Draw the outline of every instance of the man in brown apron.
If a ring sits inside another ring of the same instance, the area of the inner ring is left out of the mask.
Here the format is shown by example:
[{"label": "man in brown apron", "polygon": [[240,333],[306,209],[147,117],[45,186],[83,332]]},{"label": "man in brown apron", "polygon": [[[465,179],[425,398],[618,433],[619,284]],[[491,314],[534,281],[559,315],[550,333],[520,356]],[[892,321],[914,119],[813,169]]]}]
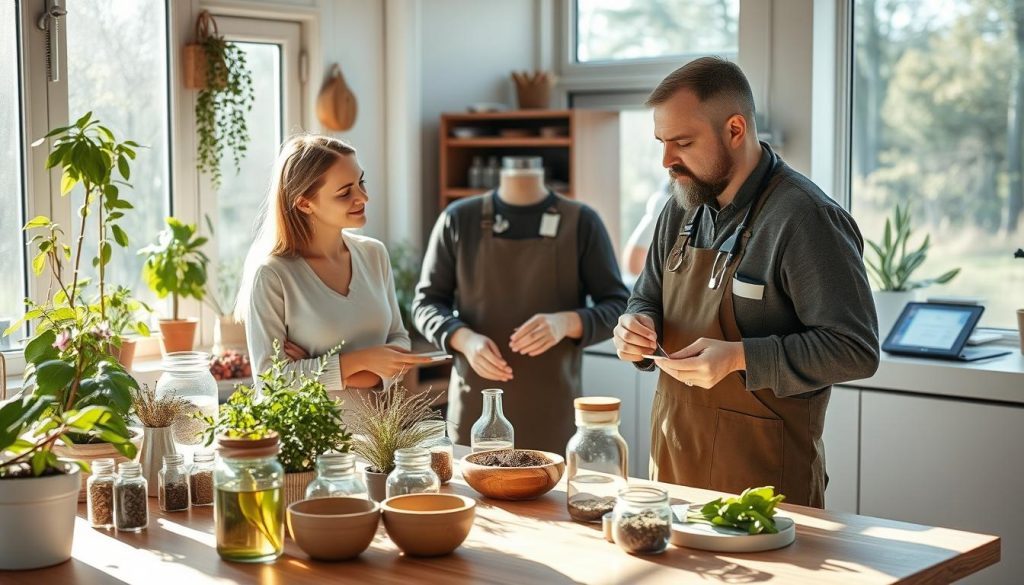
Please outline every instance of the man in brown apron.
[{"label": "man in brown apron", "polygon": [[[831,384],[871,376],[878,364],[877,325],[861,254],[864,246],[853,219],[804,177],[783,163],[767,144],[757,142],[750,87],[739,67],[718,58],[697,59],[669,75],[647,100],[654,111],[656,137],[664,143],[664,165],[669,168],[676,194],[663,211],[648,261],[614,333],[618,356],[644,369],[661,368],[652,414],[651,469],[652,479],[735,493],[749,487],[772,485],[792,503],[823,507],[826,480],[822,432]],[[668,357],[645,358],[657,352],[659,338]]]}]

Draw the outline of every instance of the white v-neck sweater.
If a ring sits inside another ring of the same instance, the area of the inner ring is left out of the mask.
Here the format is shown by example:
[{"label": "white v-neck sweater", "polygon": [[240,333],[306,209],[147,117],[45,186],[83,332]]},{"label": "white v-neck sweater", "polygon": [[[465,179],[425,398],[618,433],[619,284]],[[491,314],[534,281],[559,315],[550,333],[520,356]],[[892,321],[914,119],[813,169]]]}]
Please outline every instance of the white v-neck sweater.
[{"label": "white v-neck sweater", "polygon": [[[410,338],[401,320],[388,253],[381,241],[343,231],[343,236],[351,254],[352,274],[348,295],[342,295],[326,285],[302,257],[269,256],[255,272],[246,327],[247,340],[254,377],[271,365],[274,340],[288,339],[305,350],[311,358],[290,363],[289,370],[310,374],[318,367],[318,358],[340,344],[340,354],[387,343],[410,349]],[[339,360],[333,357],[321,378],[329,391],[335,393],[343,389]]]}]

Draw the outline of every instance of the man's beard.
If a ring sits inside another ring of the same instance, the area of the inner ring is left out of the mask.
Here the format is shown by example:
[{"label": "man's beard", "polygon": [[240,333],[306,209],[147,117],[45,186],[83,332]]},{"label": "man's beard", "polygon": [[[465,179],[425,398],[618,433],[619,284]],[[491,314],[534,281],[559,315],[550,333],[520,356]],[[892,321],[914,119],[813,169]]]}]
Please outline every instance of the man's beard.
[{"label": "man's beard", "polygon": [[[709,179],[699,178],[686,168],[680,165],[674,165],[669,169],[671,189],[676,200],[687,209],[692,209],[701,205],[717,206],[717,197],[723,192],[730,182],[734,165],[723,148],[721,156],[712,169],[714,175]],[[689,184],[683,184],[680,180],[683,176],[690,179]]]}]

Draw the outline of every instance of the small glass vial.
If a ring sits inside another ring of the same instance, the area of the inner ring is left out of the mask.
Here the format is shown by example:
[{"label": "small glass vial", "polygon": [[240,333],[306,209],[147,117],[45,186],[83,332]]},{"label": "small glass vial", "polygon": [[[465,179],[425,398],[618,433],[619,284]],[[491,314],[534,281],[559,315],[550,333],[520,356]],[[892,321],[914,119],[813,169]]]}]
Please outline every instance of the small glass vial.
[{"label": "small glass vial", "polygon": [[601,523],[602,516],[614,508],[618,491],[627,486],[628,460],[627,445],[619,432],[620,400],[616,398],[598,397],[583,397],[574,400],[577,431],[567,444],[566,453],[567,503],[568,511],[573,520],[592,523]]},{"label": "small glass vial", "polygon": [[493,388],[483,390],[483,406],[481,416],[474,424],[471,430],[471,452],[514,448],[514,431],[512,425],[503,414],[502,407],[502,398],[503,390]]},{"label": "small glass vial", "polygon": [[184,455],[175,453],[163,456],[163,465],[158,475],[158,494],[160,509],[165,512],[184,511],[189,509],[189,475],[184,460]]},{"label": "small glass vial", "polygon": [[441,419],[436,421],[427,421],[422,424],[425,430],[430,432],[430,437],[417,445],[427,450],[430,454],[430,464],[433,471],[437,474],[442,485],[446,484],[452,479],[454,468],[454,444],[446,434],[447,423]]},{"label": "small glass vial", "polygon": [[355,469],[355,455],[351,453],[325,453],[317,458],[316,465],[317,477],[306,486],[305,499],[341,496],[348,496],[369,499],[367,486]]},{"label": "small glass vial", "polygon": [[219,455],[215,473],[215,506],[214,511],[217,552],[222,559],[239,562],[272,562],[283,553],[285,508],[283,494],[284,470],[277,458],[279,443],[279,435],[273,434],[261,439],[234,439],[223,437],[218,440]]},{"label": "small glass vial", "polygon": [[625,551],[632,554],[658,554],[665,551],[671,536],[671,512],[668,493],[662,489],[654,487],[631,487],[620,491],[613,511],[612,524],[613,540]]},{"label": "small glass vial", "polygon": [[439,493],[440,483],[438,476],[430,467],[430,454],[426,449],[415,447],[396,450],[395,455],[396,468],[389,475],[386,482],[386,498],[399,495],[419,493]]},{"label": "small glass vial", "polygon": [[141,473],[141,466],[138,462],[129,461],[118,464],[118,476],[114,485],[114,521],[117,531],[138,532],[148,527],[148,483]]},{"label": "small glass vial", "polygon": [[116,479],[114,471],[114,460],[109,458],[95,459],[92,463],[92,473],[87,482],[87,508],[89,524],[93,527],[102,528],[112,528],[114,524],[114,486]]},{"label": "small glass vial", "polygon": [[207,451],[196,451],[193,455],[193,462],[189,474],[190,500],[192,506],[210,506],[214,504],[214,453]]},{"label": "small glass vial", "polygon": [[481,156],[474,156],[472,163],[468,171],[468,187],[472,189],[477,189],[484,188],[484,166]]}]

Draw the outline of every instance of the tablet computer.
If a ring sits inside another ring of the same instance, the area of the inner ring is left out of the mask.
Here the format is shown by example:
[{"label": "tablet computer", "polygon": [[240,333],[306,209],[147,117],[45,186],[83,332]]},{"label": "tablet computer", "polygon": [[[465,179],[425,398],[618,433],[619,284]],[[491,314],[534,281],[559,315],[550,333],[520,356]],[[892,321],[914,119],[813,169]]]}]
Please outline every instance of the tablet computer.
[{"label": "tablet computer", "polygon": [[912,302],[907,304],[882,346],[883,350],[893,354],[967,361],[1003,355],[1010,352],[996,349],[965,349],[967,340],[977,324],[984,310],[984,306],[976,305],[944,304]]}]

